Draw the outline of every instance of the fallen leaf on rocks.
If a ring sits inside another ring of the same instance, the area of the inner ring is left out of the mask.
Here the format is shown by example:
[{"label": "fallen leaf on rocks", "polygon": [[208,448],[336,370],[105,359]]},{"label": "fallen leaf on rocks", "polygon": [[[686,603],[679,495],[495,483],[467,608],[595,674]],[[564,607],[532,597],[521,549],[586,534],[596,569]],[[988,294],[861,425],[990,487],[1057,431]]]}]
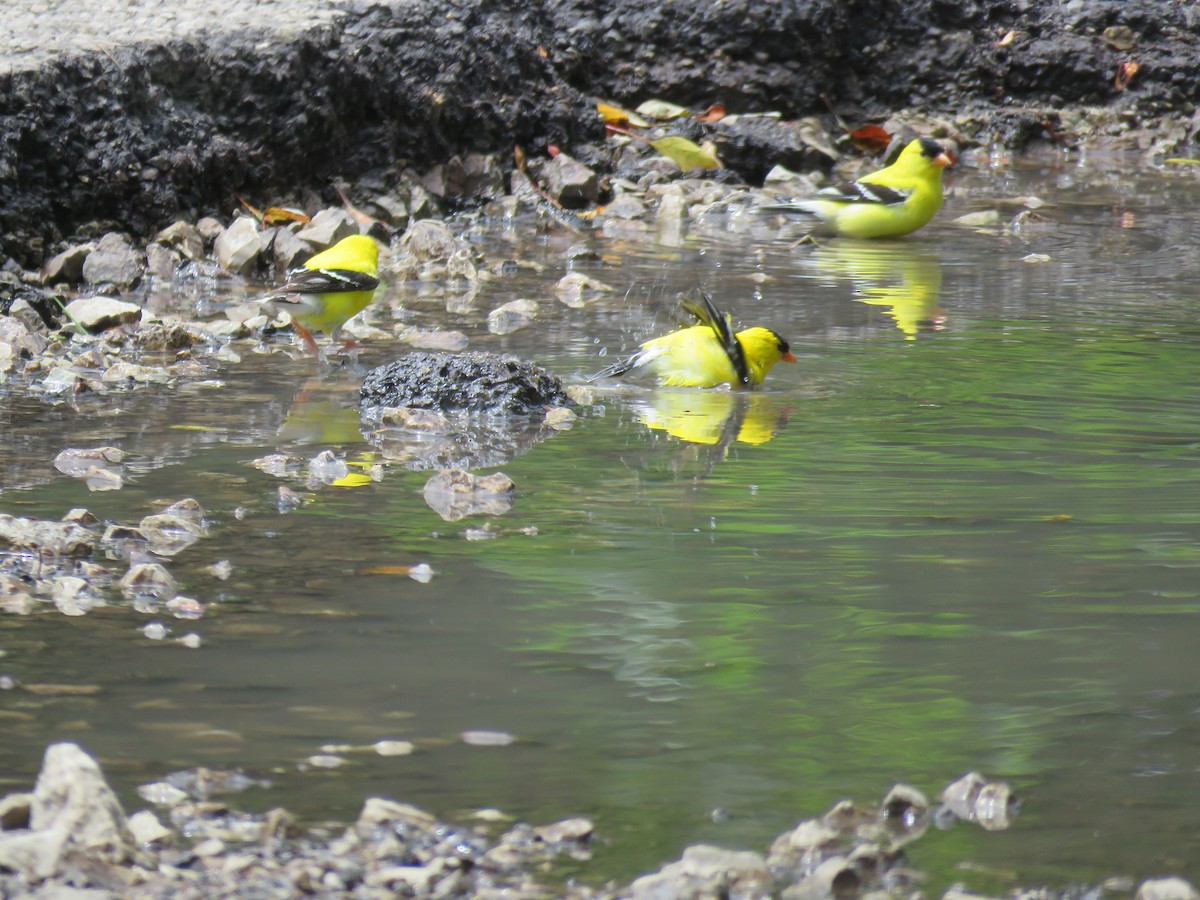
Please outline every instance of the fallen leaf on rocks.
[{"label": "fallen leaf on rocks", "polygon": [[653,99],[645,101],[638,106],[636,111],[643,116],[650,119],[663,120],[686,117],[689,115],[688,110],[684,107],[661,100]]},{"label": "fallen leaf on rocks", "polygon": [[235,195],[239,202],[254,218],[264,225],[284,224],[290,222],[308,223],[309,218],[304,212],[280,207],[270,207],[265,210],[260,210],[251,205],[239,195]]},{"label": "fallen leaf on rocks", "polygon": [[1129,83],[1138,72],[1141,66],[1135,61],[1131,60],[1122,63],[1117,66],[1116,73],[1114,79],[1114,88],[1119,92],[1123,91],[1128,87]]},{"label": "fallen leaf on rocks", "polygon": [[684,171],[692,169],[719,169],[723,166],[716,155],[714,143],[707,141],[701,146],[682,136],[670,136],[648,142],[657,152],[674,162]]},{"label": "fallen leaf on rocks", "polygon": [[1013,43],[1015,36],[1015,31],[1010,30],[998,41],[996,42],[995,46],[1000,47],[1005,47]]},{"label": "fallen leaf on rocks", "polygon": [[692,117],[697,121],[704,123],[709,123],[718,121],[725,117],[727,111],[722,103],[716,103],[711,105],[703,112]]},{"label": "fallen leaf on rocks", "polygon": [[852,142],[857,148],[866,152],[880,153],[886,150],[892,139],[892,135],[881,126],[872,123],[850,131],[849,136]]}]

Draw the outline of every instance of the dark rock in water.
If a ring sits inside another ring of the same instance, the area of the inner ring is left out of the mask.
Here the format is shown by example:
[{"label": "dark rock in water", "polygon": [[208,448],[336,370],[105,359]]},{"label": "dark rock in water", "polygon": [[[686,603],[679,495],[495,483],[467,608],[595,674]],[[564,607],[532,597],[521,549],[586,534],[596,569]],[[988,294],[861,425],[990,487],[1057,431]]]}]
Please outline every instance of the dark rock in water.
[{"label": "dark rock in water", "polygon": [[418,352],[409,354],[369,372],[360,391],[361,404],[365,406],[469,411],[482,413],[526,415],[547,407],[568,405],[569,401],[560,379],[532,363],[513,357],[481,352],[455,354]]}]

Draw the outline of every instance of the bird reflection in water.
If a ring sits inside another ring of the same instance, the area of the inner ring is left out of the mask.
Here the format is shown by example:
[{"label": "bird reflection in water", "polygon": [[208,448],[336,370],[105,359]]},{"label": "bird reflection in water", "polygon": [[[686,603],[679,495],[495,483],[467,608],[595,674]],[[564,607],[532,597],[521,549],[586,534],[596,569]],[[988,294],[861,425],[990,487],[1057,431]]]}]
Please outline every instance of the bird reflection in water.
[{"label": "bird reflection in water", "polygon": [[664,432],[688,444],[690,449],[703,459],[702,468],[696,478],[698,482],[707,476],[735,443],[761,445],[771,440],[785,425],[793,409],[769,394],[722,390],[703,390],[658,388],[634,404],[634,410],[639,420],[651,429]]},{"label": "bird reflection in water", "polygon": [[838,280],[849,279],[856,289],[852,299],[858,302],[882,308],[908,340],[915,340],[919,334],[941,331],[945,326],[944,311],[939,307],[942,279],[940,258],[926,249],[906,244],[837,239],[824,243],[815,249],[811,257],[813,267],[819,274]]}]

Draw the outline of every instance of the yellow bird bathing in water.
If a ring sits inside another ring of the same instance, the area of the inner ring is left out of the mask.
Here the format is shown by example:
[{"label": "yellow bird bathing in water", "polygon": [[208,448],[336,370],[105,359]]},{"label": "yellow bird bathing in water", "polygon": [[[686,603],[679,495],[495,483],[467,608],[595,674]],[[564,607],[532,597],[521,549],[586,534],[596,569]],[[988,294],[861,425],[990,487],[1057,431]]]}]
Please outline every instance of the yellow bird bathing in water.
[{"label": "yellow bird bathing in water", "polygon": [[[289,272],[285,285],[259,299],[271,307],[289,312],[296,332],[315,356],[319,352],[312,332],[325,332],[336,342],[344,323],[370,304],[378,284],[378,246],[373,239],[360,235],[352,235],[308,259],[302,266]],[[353,341],[346,341],[345,347],[353,346]]]},{"label": "yellow bird bathing in water", "polygon": [[762,207],[768,210],[792,214],[806,214],[821,219],[825,229],[839,236],[855,238],[888,238],[906,235],[928,224],[943,205],[942,173],[954,161],[942,144],[929,138],[919,138],[910,142],[891,165],[855,180],[825,188],[810,199],[795,199]]},{"label": "yellow bird bathing in water", "polygon": [[796,362],[787,341],[774,331],[764,327],[754,327],[734,333],[729,318],[717,310],[708,294],[702,291],[699,299],[683,298],[680,305],[700,323],[645,342],[635,354],[598,372],[592,379],[630,374],[646,374],[655,377],[659,384],[678,387],[714,387],[725,383],[737,388],[758,386],[778,361]]}]

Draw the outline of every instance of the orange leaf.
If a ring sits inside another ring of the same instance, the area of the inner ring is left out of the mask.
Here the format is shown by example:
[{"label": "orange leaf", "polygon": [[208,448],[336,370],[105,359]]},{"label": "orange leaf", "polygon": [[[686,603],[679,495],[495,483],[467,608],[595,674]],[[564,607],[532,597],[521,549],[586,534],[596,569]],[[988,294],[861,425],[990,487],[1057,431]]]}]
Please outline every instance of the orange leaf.
[{"label": "orange leaf", "polygon": [[548,144],[546,148],[548,153],[551,158],[554,158],[561,154],[561,150],[557,146],[552,144]]},{"label": "orange leaf", "polygon": [[695,121],[706,123],[715,122],[723,118],[726,114],[726,110],[722,103],[714,103],[708,107],[705,111],[694,116],[693,117]]},{"label": "orange leaf", "polygon": [[1118,92],[1123,91],[1127,88],[1129,83],[1139,70],[1140,66],[1136,61],[1131,60],[1117,65],[1116,74],[1114,80],[1114,87]]},{"label": "orange leaf", "polygon": [[607,125],[625,125],[643,128],[649,127],[650,123],[643,117],[635,113],[611,103],[597,100],[595,108]]},{"label": "orange leaf", "polygon": [[376,566],[363,568],[358,570],[358,574],[369,575],[404,576],[409,575],[413,566],[391,565],[380,565]]},{"label": "orange leaf", "polygon": [[628,122],[628,113],[624,110],[613,105],[602,102],[597,102],[596,107],[598,112],[606,123],[613,124],[620,124]]},{"label": "orange leaf", "polygon": [[275,225],[290,222],[308,223],[311,218],[303,212],[280,207],[270,207],[262,213],[260,221],[265,225]]},{"label": "orange leaf", "polygon": [[518,145],[514,145],[513,153],[515,166],[518,171],[525,172],[526,168],[526,156],[523,148]]},{"label": "orange leaf", "polygon": [[849,132],[849,137],[856,147],[867,152],[880,152],[885,151],[892,139],[892,135],[887,132],[884,128],[876,124],[868,124]]}]

